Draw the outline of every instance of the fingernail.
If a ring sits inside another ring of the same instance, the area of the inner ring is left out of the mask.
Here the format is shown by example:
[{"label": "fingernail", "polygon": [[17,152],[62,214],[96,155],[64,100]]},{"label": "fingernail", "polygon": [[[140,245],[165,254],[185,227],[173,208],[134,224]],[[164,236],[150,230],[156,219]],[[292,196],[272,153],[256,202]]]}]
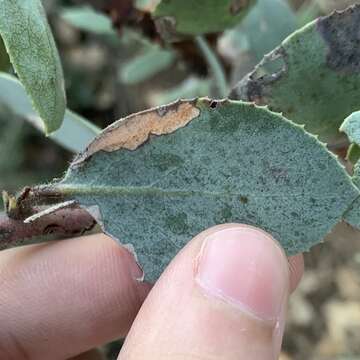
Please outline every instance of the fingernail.
[{"label": "fingernail", "polygon": [[198,260],[196,279],[198,283],[208,295],[214,296],[232,304],[253,315],[264,320],[273,320],[279,317],[287,297],[289,282],[289,278],[286,257],[278,244],[266,233],[253,227],[240,225],[219,230],[209,235],[204,241]]}]

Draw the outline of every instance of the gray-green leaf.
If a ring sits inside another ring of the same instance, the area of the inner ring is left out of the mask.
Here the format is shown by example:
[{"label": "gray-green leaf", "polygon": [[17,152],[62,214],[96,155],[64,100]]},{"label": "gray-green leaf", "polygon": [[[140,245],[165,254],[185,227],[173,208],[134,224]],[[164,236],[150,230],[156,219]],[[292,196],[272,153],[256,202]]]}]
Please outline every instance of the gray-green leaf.
[{"label": "gray-green leaf", "polygon": [[179,35],[195,35],[218,32],[235,25],[245,16],[250,8],[254,4],[255,0],[199,0],[195,1],[171,0],[162,0],[157,6],[153,15],[154,16],[159,30],[163,37],[170,40],[175,39]]},{"label": "gray-green leaf", "polygon": [[[101,130],[79,115],[69,110],[66,110],[63,123],[61,128],[51,134],[50,138],[68,150],[75,152],[82,151],[99,133]],[[25,119],[35,127],[41,131],[44,131],[43,123],[37,113],[35,112],[22,84],[13,76],[0,72],[0,105],[3,105],[7,107],[15,114]]]},{"label": "gray-green leaf", "polygon": [[136,114],[114,123],[92,142],[88,148],[75,159],[62,181],[37,189],[38,194],[51,195],[55,194],[64,200],[75,200],[88,209],[101,223],[105,232],[124,244],[132,244],[148,279],[155,280],[175,254],[197,233],[215,224],[234,222],[256,225],[266,230],[279,240],[289,255],[307,250],[322,239],[340,219],[359,193],[344,169],[333,155],[313,136],[280,115],[248,103],[202,99],[189,101],[182,101]]},{"label": "gray-green leaf", "polygon": [[328,16],[318,19],[292,34],[277,48],[263,59],[259,65],[238,84],[231,94],[232,98],[254,101],[259,104],[268,104],[271,109],[282,112],[288,118],[300,124],[305,124],[307,130],[320,135],[322,139],[331,142],[336,142],[340,135],[338,129],[344,118],[360,107],[360,68],[359,64],[360,50],[359,44],[360,38],[359,28],[360,16],[360,6],[353,6],[342,12],[336,12]]},{"label": "gray-green leaf", "polygon": [[353,113],[345,119],[343,123],[340,128],[340,131],[345,132],[348,137],[350,142],[355,144],[360,145],[360,111],[358,111]]},{"label": "gray-green leaf", "polygon": [[66,104],[64,85],[63,73],[57,49],[40,0],[0,0],[0,34],[2,37],[14,68],[30,96],[36,109],[44,123],[46,133],[48,134],[58,129],[61,125],[63,120]]}]

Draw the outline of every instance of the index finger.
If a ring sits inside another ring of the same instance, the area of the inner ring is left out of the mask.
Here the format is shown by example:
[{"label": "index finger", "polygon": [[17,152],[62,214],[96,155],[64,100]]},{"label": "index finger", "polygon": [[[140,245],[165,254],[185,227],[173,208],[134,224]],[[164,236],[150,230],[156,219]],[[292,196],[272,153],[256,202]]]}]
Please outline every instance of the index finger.
[{"label": "index finger", "polygon": [[80,238],[18,248],[0,252],[0,359],[50,359],[63,359],[76,355],[89,349],[125,335],[129,328],[151,286],[136,280],[143,275],[133,257],[125,248],[119,246],[105,235],[93,235]]}]

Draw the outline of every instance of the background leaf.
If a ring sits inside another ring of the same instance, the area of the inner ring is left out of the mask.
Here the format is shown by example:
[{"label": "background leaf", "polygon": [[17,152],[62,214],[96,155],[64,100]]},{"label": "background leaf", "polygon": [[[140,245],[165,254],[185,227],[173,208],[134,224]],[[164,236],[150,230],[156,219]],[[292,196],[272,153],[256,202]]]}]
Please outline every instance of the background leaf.
[{"label": "background leaf", "polygon": [[256,4],[252,7],[247,16],[233,29],[228,30],[221,35],[218,42],[218,49],[221,55],[227,59],[232,64],[231,73],[231,83],[234,85],[253,69],[253,68],[262,58],[267,53],[275,47],[297,28],[297,21],[294,12],[285,0],[257,0]]},{"label": "background leaf", "polygon": [[50,133],[56,130],[61,126],[64,115],[66,103],[62,68],[54,40],[51,31],[47,22],[45,13],[40,0],[0,0],[0,34],[3,39],[14,68],[20,78],[31,98],[35,107],[44,123],[46,134]]},{"label": "background leaf", "polygon": [[270,51],[275,47],[291,33],[297,28],[297,22],[295,14],[289,5],[287,1],[281,0],[258,0],[252,8],[242,22],[233,29],[226,31],[222,36],[220,40],[220,48],[223,48],[223,52],[230,51],[238,56],[242,53],[249,52],[253,54],[255,63],[260,61],[264,55]]},{"label": "background leaf", "polygon": [[321,240],[340,219],[359,193],[352,183],[350,178],[336,159],[324,146],[298,126],[279,115],[247,103],[224,101],[218,102],[201,99],[192,101],[182,101],[136,114],[115,123],[109,127],[82,153],[76,158],[62,181],[43,188],[44,194],[56,194],[68,200],[76,200],[91,211],[100,222],[106,232],[125,244],[132,244],[149,280],[154,280],[182,246],[196,234],[215,224],[234,222],[256,225],[266,230],[279,240],[289,255],[304,251]]},{"label": "background leaf", "polygon": [[67,22],[76,27],[82,30],[91,32],[100,35],[115,35],[116,33],[113,27],[111,19],[105,15],[99,12],[88,6],[76,6],[65,8],[61,11],[60,16]]},{"label": "background leaf", "polygon": [[144,53],[133,58],[126,63],[122,65],[119,71],[119,80],[125,84],[136,84],[146,80],[157,74],[163,70],[171,66],[175,60],[175,56],[174,52],[169,50],[163,49],[158,46],[153,46],[146,49]]},{"label": "background leaf", "polygon": [[18,168],[21,164],[23,160],[23,152],[21,151],[24,145],[24,138],[22,135],[22,128],[21,123],[17,122],[15,118],[16,117],[10,109],[6,106],[0,102],[0,168],[3,178],[5,173],[14,168]]},{"label": "background leaf", "polygon": [[186,79],[181,83],[177,86],[173,88],[167,89],[165,91],[159,92],[153,91],[149,102],[155,106],[159,106],[165,104],[175,101],[179,99],[186,99],[200,97],[205,96],[211,92],[211,85],[212,81],[207,79],[202,79],[191,77]]},{"label": "background leaf", "polygon": [[170,39],[179,35],[195,35],[218,32],[233,26],[239,22],[246,14],[255,1],[253,0],[199,0],[191,2],[180,0],[162,0],[156,8],[154,14],[158,27],[161,33],[165,38]]},{"label": "background leaf", "polygon": [[[69,110],[66,110],[64,121],[60,129],[52,133],[49,137],[65,148],[73,152],[78,152],[83,150],[100,131],[100,129],[90,123],[79,115]],[[0,103],[9,108],[13,113],[26,119],[38,129],[44,132],[43,124],[37,113],[35,112],[22,84],[14,77],[0,72]]]},{"label": "background leaf", "polygon": [[320,7],[316,0],[311,0],[309,1],[304,1],[301,6],[298,10],[296,16],[297,14],[297,20],[299,27],[305,26],[308,23],[314,20],[318,17],[321,12]]},{"label": "background leaf", "polygon": [[307,130],[320,135],[322,139],[331,142],[336,142],[340,136],[338,129],[344,118],[360,108],[360,69],[358,59],[360,55],[358,25],[360,21],[360,6],[353,6],[342,12],[336,12],[313,22],[291,35],[277,48],[267,56],[263,60],[255,69],[241,81],[231,94],[232,98],[254,101],[259,104],[268,104],[272,110],[283,112],[286,117],[300,124],[305,124]]}]

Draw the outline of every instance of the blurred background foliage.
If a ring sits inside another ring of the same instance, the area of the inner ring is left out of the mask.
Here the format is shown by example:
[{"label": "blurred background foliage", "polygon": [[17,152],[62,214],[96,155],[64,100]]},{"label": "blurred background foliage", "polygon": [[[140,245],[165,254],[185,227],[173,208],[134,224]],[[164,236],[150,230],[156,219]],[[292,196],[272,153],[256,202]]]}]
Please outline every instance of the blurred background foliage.
[{"label": "blurred background foliage", "polygon": [[[102,129],[121,117],[147,108],[167,103],[178,98],[189,98],[199,96],[217,96],[217,83],[200,49],[191,38],[170,45],[163,43],[144,18],[141,23],[142,31],[138,30],[131,21],[123,21],[120,15],[126,1],[76,0],[45,0],[44,4],[58,47],[64,68],[68,106]],[[282,360],[291,359],[360,359],[360,248],[359,233],[343,225],[339,225],[330,237],[327,246],[317,248],[306,257],[308,269],[303,282],[291,301],[288,330],[286,335]],[[258,63],[264,55],[275,47],[288,35],[308,22],[335,9],[342,9],[356,1],[338,0],[258,0],[243,22],[222,33],[206,35],[207,42],[220,61],[232,86]],[[60,177],[73,156],[72,152],[63,148],[44,136],[18,113],[0,103],[0,188],[13,191],[25,185],[48,181],[55,177]],[[84,355],[80,358],[96,359],[115,358],[120,345],[116,342],[104,349]],[[0,71],[13,72],[0,38]],[[154,9],[158,0],[138,0],[135,5],[140,9]],[[6,89],[0,85],[0,96]],[[107,12],[98,11],[105,7]]]}]

